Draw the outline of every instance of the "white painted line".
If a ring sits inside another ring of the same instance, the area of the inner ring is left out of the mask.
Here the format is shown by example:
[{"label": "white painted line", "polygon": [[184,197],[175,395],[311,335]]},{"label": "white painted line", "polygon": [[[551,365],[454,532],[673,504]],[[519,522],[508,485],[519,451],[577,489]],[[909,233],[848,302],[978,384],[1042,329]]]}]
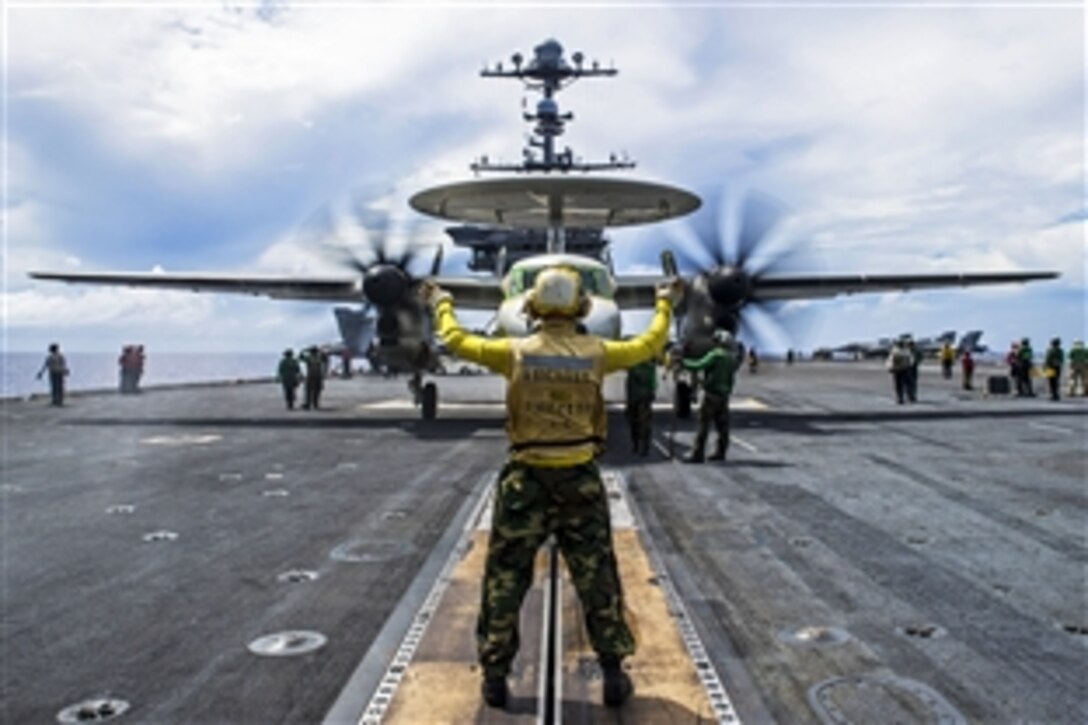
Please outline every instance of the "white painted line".
[{"label": "white painted line", "polygon": [[626,493],[626,484],[621,474],[617,471],[608,470],[601,473],[607,496],[611,527],[615,530],[635,528],[635,521],[629,505]]},{"label": "white painted line", "polygon": [[730,441],[736,443],[750,452],[754,453],[758,453],[759,449],[750,443],[734,435],[730,435]]},{"label": "white painted line", "polygon": [[1065,434],[1076,434],[1077,431],[1059,426],[1043,423],[1033,422],[1029,422],[1028,425],[1037,429],[1053,431]]},{"label": "white painted line", "polygon": [[[741,721],[735,709],[731,696],[721,680],[686,608],[653,541],[647,536],[640,539],[652,569],[657,576],[660,587],[693,666],[714,712],[716,722],[720,725],[741,725]],[[637,522],[641,517],[636,504],[632,504],[632,513]],[[626,488],[626,482],[622,473],[617,471],[615,475],[620,479],[621,488]]]},{"label": "white painted line", "polygon": [[666,458],[670,458],[670,453],[667,447],[657,439],[653,439],[653,444]]}]

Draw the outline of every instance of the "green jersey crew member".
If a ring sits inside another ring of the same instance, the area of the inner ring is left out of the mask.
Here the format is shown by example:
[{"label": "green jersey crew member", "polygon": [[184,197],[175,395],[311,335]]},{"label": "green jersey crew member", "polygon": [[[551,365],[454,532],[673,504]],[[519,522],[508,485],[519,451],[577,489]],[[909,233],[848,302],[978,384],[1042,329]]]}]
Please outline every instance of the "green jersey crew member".
[{"label": "green jersey crew member", "polygon": [[624,602],[612,542],[607,497],[595,459],[603,451],[607,422],[602,390],[604,375],[658,356],[667,340],[673,300],[681,292],[678,280],[660,284],[653,318],[646,332],[628,341],[612,341],[577,332],[576,321],[587,313],[590,299],[584,294],[579,273],[564,265],[539,272],[525,309],[539,327],[526,338],[491,339],[466,333],[456,322],[451,294],[426,281],[420,291],[433,309],[436,332],[452,354],[486,367],[507,377],[506,408],[510,454],[497,483],[476,636],[483,676],[482,693],[487,705],[504,708],[508,695],[506,679],[519,646],[518,622],[521,605],[530,585],[537,549],[553,534],[570,572],[583,609],[586,629],[604,674],[603,697],[606,706],[619,706],[634,690],[620,663],[635,650],[635,642],[624,616]]},{"label": "green jersey crew member", "polygon": [[737,361],[731,349],[732,336],[728,331],[719,330],[714,333],[715,346],[701,358],[696,360],[686,358],[682,360],[683,366],[690,370],[702,372],[703,397],[699,415],[699,424],[692,453],[686,461],[694,463],[703,463],[705,459],[705,448],[711,422],[715,425],[717,432],[717,445],[714,453],[710,456],[710,460],[724,460],[729,443],[729,399],[733,391]]}]

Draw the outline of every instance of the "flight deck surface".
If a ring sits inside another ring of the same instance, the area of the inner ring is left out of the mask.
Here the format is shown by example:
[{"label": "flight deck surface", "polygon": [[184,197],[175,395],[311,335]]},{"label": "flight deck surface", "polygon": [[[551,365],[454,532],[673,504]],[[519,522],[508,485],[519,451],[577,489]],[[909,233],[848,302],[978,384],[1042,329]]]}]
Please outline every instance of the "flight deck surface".
[{"label": "flight deck surface", "polygon": [[[407,666],[445,668],[457,678],[458,688],[427,688],[425,678],[401,682],[408,703],[459,697],[485,722],[537,721],[538,638],[527,637],[512,682],[520,709],[509,716],[479,707],[471,641],[482,531],[487,492],[505,453],[501,380],[490,376],[441,377],[439,420],[423,423],[410,408],[403,381],[371,377],[329,381],[323,411],[284,411],[276,384],[192,387],[130,395],[75,395],[61,411],[39,399],[3,404],[1,722],[53,722],[72,705],[127,709],[109,720],[149,723],[358,722],[406,641],[416,642]],[[806,362],[789,367],[772,364],[738,378],[730,459],[725,465],[688,466],[664,455],[687,453],[694,425],[657,410],[653,453],[645,459],[630,455],[621,407],[622,375],[606,385],[615,407],[603,469],[620,482],[635,524],[616,533],[628,595],[659,608],[638,618],[642,651],[628,663],[637,684],[667,639],[687,653],[658,677],[662,682],[687,667],[711,670],[730,698],[729,716],[743,722],[1083,722],[1087,716],[1088,622],[1084,573],[1088,552],[1088,403],[990,397],[942,379],[931,364],[923,368],[919,404],[895,405],[888,375],[875,364]],[[616,714],[599,707],[600,689],[567,586],[561,597],[563,721],[639,722],[640,708],[664,702],[649,721],[727,721],[720,710],[699,710],[706,684],[662,696],[645,677],[632,702]],[[411,629],[441,580],[433,611],[448,610],[414,641]],[[525,621],[539,621],[544,589],[538,586],[526,602]]]}]

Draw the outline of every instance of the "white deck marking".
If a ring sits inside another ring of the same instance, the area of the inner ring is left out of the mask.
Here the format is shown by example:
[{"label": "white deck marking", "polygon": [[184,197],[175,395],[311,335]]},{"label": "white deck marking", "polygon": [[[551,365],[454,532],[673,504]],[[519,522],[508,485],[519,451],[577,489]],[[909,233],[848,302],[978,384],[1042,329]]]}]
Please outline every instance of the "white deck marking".
[{"label": "white deck marking", "polygon": [[1058,432],[1065,434],[1075,434],[1078,432],[1064,427],[1044,423],[1034,422],[1029,422],[1028,425],[1034,428]]},{"label": "white deck marking", "polygon": [[737,436],[730,434],[730,440],[744,448],[750,452],[754,453],[758,453],[759,449],[752,444]]}]

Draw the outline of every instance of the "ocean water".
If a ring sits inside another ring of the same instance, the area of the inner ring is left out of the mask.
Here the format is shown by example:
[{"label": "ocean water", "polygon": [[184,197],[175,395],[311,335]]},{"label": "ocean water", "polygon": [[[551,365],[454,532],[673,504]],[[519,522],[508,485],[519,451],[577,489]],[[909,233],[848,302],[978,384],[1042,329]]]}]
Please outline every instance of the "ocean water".
[{"label": "ocean water", "polygon": [[[148,349],[140,387],[186,383],[240,380],[267,379],[273,377],[282,353],[223,353],[157,352]],[[66,358],[70,372],[65,388],[70,391],[105,390],[117,390],[119,386],[119,371],[118,358],[120,353],[86,352],[70,352],[62,350]],[[48,374],[37,380],[36,375],[46,357],[45,353],[4,352],[0,358],[2,365],[2,390],[0,398],[22,398],[35,393],[49,394]]]}]

